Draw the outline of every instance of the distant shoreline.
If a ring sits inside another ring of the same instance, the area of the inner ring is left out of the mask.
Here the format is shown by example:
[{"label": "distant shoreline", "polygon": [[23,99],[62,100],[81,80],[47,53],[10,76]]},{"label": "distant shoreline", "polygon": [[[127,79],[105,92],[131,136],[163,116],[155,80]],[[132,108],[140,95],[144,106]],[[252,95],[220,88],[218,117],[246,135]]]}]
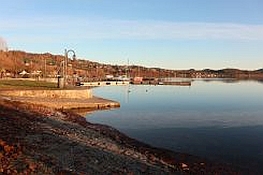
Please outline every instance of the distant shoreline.
[{"label": "distant shoreline", "polygon": [[[82,79],[81,81],[89,82],[90,81],[98,81],[104,79],[108,76],[118,77],[125,75],[134,78],[138,77],[142,77],[146,79],[157,78],[173,77],[184,78],[227,78],[248,79],[263,80],[263,68],[258,67],[258,68],[247,70],[235,68],[207,69],[208,68],[200,69],[178,69],[180,70],[173,69],[169,69],[154,67],[148,67],[137,65],[113,65],[100,63],[84,59],[76,59],[74,65],[78,72],[78,76]],[[64,56],[60,55],[55,55],[48,53],[30,53],[23,51],[19,51],[13,50],[5,52],[0,50],[0,59],[4,60],[6,61],[2,61],[2,67],[1,78],[23,77],[32,78],[57,78],[57,72],[54,72],[60,64],[63,59],[64,61]],[[28,69],[28,66],[29,62],[34,69],[26,74],[19,74]],[[43,72],[43,60],[48,57],[48,64],[46,63],[46,68]],[[70,71],[68,75],[73,78],[73,71]],[[25,62],[25,58],[27,58]]]}]

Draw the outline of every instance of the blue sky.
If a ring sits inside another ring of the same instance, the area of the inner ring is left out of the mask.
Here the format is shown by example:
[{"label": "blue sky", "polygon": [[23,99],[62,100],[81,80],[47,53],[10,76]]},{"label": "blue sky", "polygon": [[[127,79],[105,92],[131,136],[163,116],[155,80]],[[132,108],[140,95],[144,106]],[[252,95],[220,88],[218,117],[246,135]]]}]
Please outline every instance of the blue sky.
[{"label": "blue sky", "polygon": [[134,0],[20,0],[1,0],[0,29],[0,36],[6,40],[10,49],[41,53],[49,52],[55,54],[63,54],[65,48],[75,50],[78,58],[112,64],[127,64],[128,59],[131,64],[172,69],[202,69],[206,68],[219,69],[228,67],[253,70],[263,67],[263,0],[257,0]]}]

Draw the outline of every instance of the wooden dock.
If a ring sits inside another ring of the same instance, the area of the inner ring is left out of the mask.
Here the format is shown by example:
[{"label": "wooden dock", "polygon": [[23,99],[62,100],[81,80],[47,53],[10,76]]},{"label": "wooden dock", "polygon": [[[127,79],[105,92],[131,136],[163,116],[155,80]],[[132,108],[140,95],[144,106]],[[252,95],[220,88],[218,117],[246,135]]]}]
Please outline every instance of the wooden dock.
[{"label": "wooden dock", "polygon": [[94,82],[81,82],[77,85],[80,86],[120,86],[127,85],[131,82],[127,81],[98,81]]}]

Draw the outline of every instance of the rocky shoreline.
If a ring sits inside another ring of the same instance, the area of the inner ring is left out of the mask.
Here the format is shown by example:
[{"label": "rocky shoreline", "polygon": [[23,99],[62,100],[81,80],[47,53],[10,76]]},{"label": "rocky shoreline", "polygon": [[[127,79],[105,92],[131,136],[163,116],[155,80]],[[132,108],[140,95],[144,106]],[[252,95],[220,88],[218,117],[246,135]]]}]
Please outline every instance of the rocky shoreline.
[{"label": "rocky shoreline", "polygon": [[246,168],[242,168],[227,164],[211,162],[204,159],[186,154],[173,152],[168,150],[151,147],[151,146],[132,139],[113,128],[108,126],[89,123],[85,118],[73,112],[62,110],[58,110],[40,105],[29,103],[14,101],[10,99],[0,97],[0,161],[0,174],[159,174],[234,174],[259,174]]}]

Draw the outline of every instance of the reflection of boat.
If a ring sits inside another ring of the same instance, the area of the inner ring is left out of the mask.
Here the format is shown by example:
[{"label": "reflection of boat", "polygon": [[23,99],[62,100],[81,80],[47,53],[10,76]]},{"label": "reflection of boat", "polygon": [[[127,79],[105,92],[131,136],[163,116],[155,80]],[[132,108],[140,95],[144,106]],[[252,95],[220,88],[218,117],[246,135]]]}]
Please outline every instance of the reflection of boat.
[{"label": "reflection of boat", "polygon": [[161,81],[163,85],[168,85],[183,86],[191,86],[192,80],[193,79],[185,78],[163,78],[159,79],[160,83]]}]

